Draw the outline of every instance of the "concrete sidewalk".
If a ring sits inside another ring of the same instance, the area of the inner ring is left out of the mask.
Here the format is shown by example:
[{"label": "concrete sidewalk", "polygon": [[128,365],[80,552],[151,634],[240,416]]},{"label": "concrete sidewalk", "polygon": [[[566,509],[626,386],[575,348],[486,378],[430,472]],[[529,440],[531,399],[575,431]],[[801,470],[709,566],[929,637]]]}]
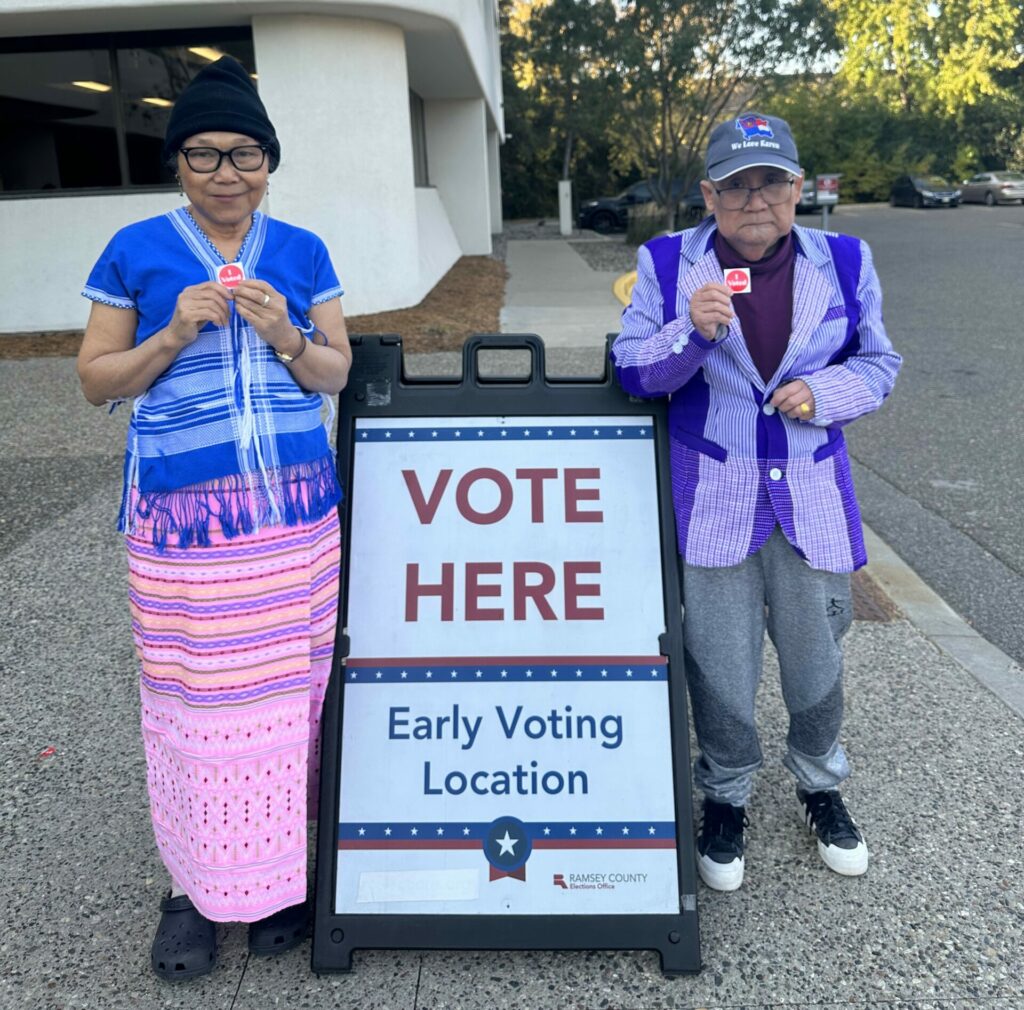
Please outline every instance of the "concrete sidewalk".
[{"label": "concrete sidewalk", "polygon": [[[352,975],[317,978],[309,972],[309,943],[275,960],[249,957],[242,927],[222,927],[220,963],[211,976],[175,986],[159,983],[148,970],[148,950],[164,880],[149,825],[123,550],[114,528],[125,417],[90,408],[80,397],[70,359],[0,362],[3,480],[0,538],[5,605],[0,614],[0,664],[4,688],[0,722],[0,764],[4,778],[0,817],[5,916],[0,942],[0,1006],[7,1010],[195,1008],[199,1010],[261,1010],[268,1007],[449,1008],[622,1008],[808,1007],[1020,1010],[1024,1008],[1022,836],[1024,721],[936,644],[939,631],[966,642],[970,630],[922,618],[928,595],[894,559],[884,555],[878,578],[919,622],[856,623],[847,640],[847,744],[856,773],[845,793],[866,831],[873,859],[867,876],[848,880],[829,873],[797,821],[791,781],[781,765],[786,719],[771,658],[759,705],[767,761],[751,806],[747,882],[736,894],[699,891],[704,971],[696,977],[665,981],[653,953],[372,952],[358,955]],[[556,348],[551,355],[554,370],[568,372],[582,360]],[[1002,670],[1007,685],[1019,684],[1020,670]]]},{"label": "concrete sidewalk", "polygon": [[509,276],[500,322],[502,333],[536,333],[542,336],[547,348],[603,347],[606,333],[618,333],[622,306],[612,293],[612,284],[619,272],[594,271],[567,241],[553,239],[511,240],[507,244],[506,260]]}]

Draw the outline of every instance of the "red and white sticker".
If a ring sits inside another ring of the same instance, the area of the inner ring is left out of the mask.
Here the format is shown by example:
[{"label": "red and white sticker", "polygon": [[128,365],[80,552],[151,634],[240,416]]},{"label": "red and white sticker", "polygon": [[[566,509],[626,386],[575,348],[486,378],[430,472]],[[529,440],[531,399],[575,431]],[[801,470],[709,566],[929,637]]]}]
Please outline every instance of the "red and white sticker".
[{"label": "red and white sticker", "polygon": [[724,271],[724,282],[734,294],[750,293],[751,289],[751,276],[749,268],[731,268]]},{"label": "red and white sticker", "polygon": [[236,262],[220,266],[217,271],[217,281],[226,288],[231,289],[236,288],[245,278],[244,270],[241,264]]}]

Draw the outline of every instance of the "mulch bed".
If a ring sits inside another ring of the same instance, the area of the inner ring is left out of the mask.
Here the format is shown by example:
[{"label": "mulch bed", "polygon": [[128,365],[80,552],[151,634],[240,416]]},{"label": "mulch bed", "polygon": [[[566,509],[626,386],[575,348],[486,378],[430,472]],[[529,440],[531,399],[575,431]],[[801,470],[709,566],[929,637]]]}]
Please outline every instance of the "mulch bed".
[{"label": "mulch bed", "polygon": [[351,334],[399,334],[407,351],[418,352],[459,350],[468,336],[477,333],[498,333],[500,329],[500,310],[504,302],[507,271],[504,262],[485,256],[472,256],[461,258],[419,305],[406,309],[347,318],[348,329]]},{"label": "mulch bed", "polygon": [[[468,335],[476,333],[498,333],[500,310],[503,304],[507,272],[503,262],[487,256],[461,257],[419,305],[407,309],[347,317],[348,331],[353,334],[399,333],[407,351],[418,352],[459,350]],[[79,330],[0,335],[0,359],[17,360],[37,357],[74,356],[79,352],[83,333]]]}]

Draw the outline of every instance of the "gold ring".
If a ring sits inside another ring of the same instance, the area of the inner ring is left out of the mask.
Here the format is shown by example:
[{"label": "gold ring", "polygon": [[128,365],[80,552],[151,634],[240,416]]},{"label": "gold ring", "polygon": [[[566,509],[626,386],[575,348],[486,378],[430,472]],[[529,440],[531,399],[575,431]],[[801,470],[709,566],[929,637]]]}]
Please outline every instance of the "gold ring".
[{"label": "gold ring", "polygon": [[262,306],[265,307],[270,304],[270,297],[268,293],[264,293]]},{"label": "gold ring", "polygon": [[810,413],[810,409],[807,403],[804,402],[800,404],[800,412],[806,414]]}]

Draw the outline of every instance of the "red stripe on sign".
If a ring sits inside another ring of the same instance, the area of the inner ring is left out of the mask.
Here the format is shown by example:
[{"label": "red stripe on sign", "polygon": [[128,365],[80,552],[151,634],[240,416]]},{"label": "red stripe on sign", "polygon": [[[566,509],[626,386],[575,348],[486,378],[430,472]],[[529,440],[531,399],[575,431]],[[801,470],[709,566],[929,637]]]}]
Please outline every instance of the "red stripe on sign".
[{"label": "red stripe on sign", "polygon": [[481,840],[450,839],[400,840],[382,839],[378,840],[356,839],[338,840],[338,850],[361,850],[390,849],[401,850],[428,849],[481,849]]},{"label": "red stripe on sign", "polygon": [[675,839],[646,839],[569,839],[565,840],[543,839],[534,840],[533,849],[592,849],[615,848],[652,849],[676,848]]},{"label": "red stripe on sign", "polygon": [[348,667],[440,666],[477,666],[551,664],[599,665],[604,664],[662,664],[667,662],[666,657],[658,655],[652,656],[541,656],[471,657],[348,657],[345,662]]}]

